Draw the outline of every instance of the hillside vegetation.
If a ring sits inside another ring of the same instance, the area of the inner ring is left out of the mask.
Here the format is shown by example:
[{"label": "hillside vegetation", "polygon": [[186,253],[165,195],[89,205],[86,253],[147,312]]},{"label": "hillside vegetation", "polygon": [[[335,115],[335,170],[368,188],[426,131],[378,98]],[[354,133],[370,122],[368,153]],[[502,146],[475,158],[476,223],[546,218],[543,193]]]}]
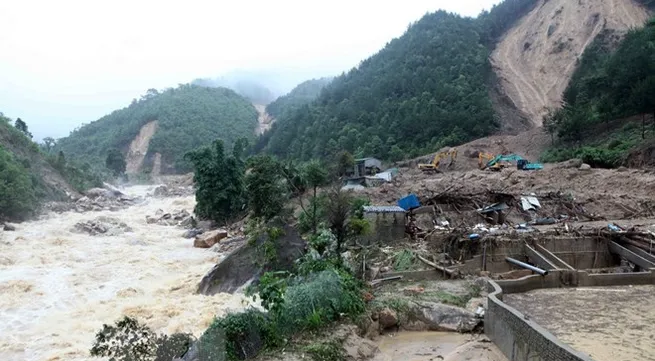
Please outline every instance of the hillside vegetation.
[{"label": "hillside vegetation", "polygon": [[[545,120],[546,129],[559,137],[560,144],[546,155],[547,159],[557,160],[577,156],[583,157],[587,161],[597,166],[610,167],[624,164],[626,152],[649,138],[655,138],[655,127],[647,126],[651,115],[655,115],[655,21],[651,20],[645,28],[629,32],[617,47],[617,37],[611,32],[606,32],[595,40],[584,54],[564,95],[565,104],[563,108],[551,113]],[[637,115],[641,122],[616,122],[615,119],[627,118]],[[570,147],[571,143],[581,147]],[[605,133],[598,137],[598,132]]]},{"label": "hillside vegetation", "polygon": [[131,143],[144,125],[156,120],[157,128],[147,148],[147,152],[144,167],[152,166],[154,154],[159,152],[162,156],[162,168],[168,172],[181,172],[189,170],[189,165],[183,157],[185,153],[212,142],[217,139],[222,139],[229,147],[236,139],[243,138],[253,139],[257,120],[257,112],[249,101],[231,90],[223,88],[212,88],[190,85],[182,85],[174,89],[168,89],[162,92],[152,89],[138,101],[134,100],[130,106],[116,111],[78,129],[59,141],[58,149],[63,150],[66,155],[96,164],[104,164],[110,151],[117,148],[125,155]]},{"label": "hillside vegetation", "polygon": [[533,7],[535,0],[507,0],[475,19],[467,18],[441,11],[427,15],[409,27],[404,35],[388,43],[384,49],[364,61],[356,68],[334,79],[311,104],[304,105],[294,111],[282,114],[270,131],[261,138],[258,147],[278,156],[300,159],[332,157],[344,150],[359,156],[373,156],[394,160],[433,152],[444,146],[453,145],[488,135],[498,129],[499,123],[490,98],[488,84],[493,74],[488,57],[497,40],[507,28]]},{"label": "hillside vegetation", "polygon": [[26,124],[19,120],[15,123],[21,130],[15,128],[11,119],[4,117],[0,112],[0,220],[22,220],[35,214],[42,202],[52,200],[62,200],[101,183],[100,177],[89,171],[88,166],[80,166],[67,162],[64,154],[50,154],[40,149],[38,145],[32,141]]},{"label": "hillside vegetation", "polygon": [[277,118],[281,116],[286,112],[290,112],[310,103],[318,97],[325,86],[326,86],[331,82],[333,78],[321,78],[306,81],[298,85],[289,93],[278,98],[267,106],[265,111],[273,117]]}]

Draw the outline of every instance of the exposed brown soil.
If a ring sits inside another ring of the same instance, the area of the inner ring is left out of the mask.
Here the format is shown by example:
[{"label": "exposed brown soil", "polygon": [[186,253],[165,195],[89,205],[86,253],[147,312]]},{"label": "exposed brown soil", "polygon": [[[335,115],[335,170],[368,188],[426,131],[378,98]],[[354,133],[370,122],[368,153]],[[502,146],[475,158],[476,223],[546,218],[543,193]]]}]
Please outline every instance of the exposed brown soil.
[{"label": "exposed brown soil", "polygon": [[558,107],[563,93],[575,68],[577,61],[585,49],[603,29],[608,29],[623,32],[630,28],[642,26],[649,17],[648,11],[631,0],[543,0],[502,38],[491,57],[492,65],[500,82],[500,86],[520,111],[524,113],[534,126],[540,126],[547,108]]},{"label": "exposed brown soil", "polygon": [[266,111],[266,106],[259,104],[253,104],[258,113],[258,124],[255,131],[255,135],[260,135],[269,130],[271,127],[274,120]]},{"label": "exposed brown soil", "polygon": [[148,151],[150,141],[154,135],[157,129],[158,121],[154,120],[144,125],[141,129],[139,133],[131,143],[126,158],[126,174],[137,174],[141,169]]},{"label": "exposed brown soil", "polygon": [[630,286],[620,287],[566,289],[544,289],[521,294],[510,294],[503,297],[505,301],[547,329],[560,339],[582,352],[591,355],[594,360],[609,361],[655,360],[655,350],[652,346],[654,341],[653,323],[655,325],[655,312],[652,305],[655,300],[655,286]]}]

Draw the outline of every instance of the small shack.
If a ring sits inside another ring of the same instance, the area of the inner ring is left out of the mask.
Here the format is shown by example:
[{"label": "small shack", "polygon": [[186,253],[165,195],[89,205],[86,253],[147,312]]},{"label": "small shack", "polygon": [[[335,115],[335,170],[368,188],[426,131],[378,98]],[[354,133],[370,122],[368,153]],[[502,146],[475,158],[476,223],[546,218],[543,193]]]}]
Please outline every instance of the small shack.
[{"label": "small shack", "polygon": [[369,175],[374,175],[382,170],[382,163],[379,159],[368,157],[370,158],[364,158],[355,160],[354,177],[363,177]]},{"label": "small shack", "polygon": [[375,242],[387,243],[403,239],[405,235],[405,219],[406,211],[402,208],[398,206],[364,206],[364,216],[369,222],[371,226],[371,233],[365,238],[368,244]]}]

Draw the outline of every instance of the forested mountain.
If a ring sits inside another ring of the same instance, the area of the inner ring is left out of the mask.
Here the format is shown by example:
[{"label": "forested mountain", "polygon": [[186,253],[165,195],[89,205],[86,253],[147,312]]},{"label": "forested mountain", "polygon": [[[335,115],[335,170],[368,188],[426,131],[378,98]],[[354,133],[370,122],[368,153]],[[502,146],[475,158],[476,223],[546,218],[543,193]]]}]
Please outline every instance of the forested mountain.
[{"label": "forested mountain", "polygon": [[139,133],[143,126],[156,120],[156,129],[147,148],[144,168],[151,167],[155,153],[161,153],[164,171],[179,172],[190,170],[189,165],[184,159],[185,153],[208,144],[217,139],[222,139],[230,148],[235,140],[242,137],[252,139],[257,122],[257,112],[249,101],[231,90],[223,88],[212,88],[190,85],[182,85],[177,88],[166,90],[162,92],[152,89],[139,100],[134,100],[130,106],[113,112],[72,132],[69,136],[60,140],[57,147],[68,156],[103,165],[110,151],[117,149],[126,155],[132,142]]},{"label": "forested mountain", "polygon": [[284,157],[302,159],[329,157],[345,150],[360,156],[373,156],[394,160],[433,152],[444,146],[453,145],[488,135],[499,127],[489,95],[488,85],[492,72],[488,58],[497,38],[518,19],[533,8],[538,0],[507,0],[475,19],[467,18],[441,11],[427,15],[409,27],[404,35],[389,42],[384,49],[364,61],[356,68],[334,79],[315,101],[280,117],[269,132],[260,137],[256,148]]},{"label": "forested mountain", "polygon": [[[545,120],[546,130],[559,136],[561,143],[561,149],[556,149],[549,154],[554,160],[577,156],[584,158],[594,165],[611,167],[620,165],[627,151],[638,144],[645,138],[654,138],[655,132],[645,126],[649,118],[655,119],[655,20],[651,20],[644,28],[630,31],[621,41],[613,32],[604,32],[585,51],[564,95],[565,104],[562,108],[551,113]],[[615,119],[627,118],[636,115],[642,119],[640,127],[625,121],[623,129],[611,130],[618,124],[613,124]],[[596,140],[598,131],[590,132],[597,129],[611,131],[604,137],[610,143],[587,144]],[[584,144],[588,146],[578,148],[572,147],[565,143]]]},{"label": "forested mountain", "polygon": [[302,106],[310,103],[318,97],[325,86],[326,86],[331,82],[333,78],[324,78],[308,80],[295,87],[292,91],[285,95],[281,96],[267,106],[266,110],[268,114],[275,118],[281,117],[283,113],[293,111]]}]

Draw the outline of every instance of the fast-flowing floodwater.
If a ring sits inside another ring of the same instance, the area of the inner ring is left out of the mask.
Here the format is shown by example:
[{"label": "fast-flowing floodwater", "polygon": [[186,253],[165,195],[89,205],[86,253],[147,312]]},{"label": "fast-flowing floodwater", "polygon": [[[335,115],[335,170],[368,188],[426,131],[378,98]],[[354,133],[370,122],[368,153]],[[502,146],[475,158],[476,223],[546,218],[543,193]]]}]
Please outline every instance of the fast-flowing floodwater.
[{"label": "fast-flowing floodwater", "polygon": [[[50,214],[39,220],[19,224],[17,231],[0,233],[0,360],[92,360],[88,352],[93,342],[95,333],[106,323],[112,323],[124,315],[136,317],[158,332],[191,332],[198,337],[216,315],[220,316],[231,310],[242,310],[249,302],[243,296],[222,294],[210,297],[195,294],[196,286],[203,275],[222,257],[208,250],[193,248],[193,241],[180,237],[185,231],[178,228],[146,223],[146,215],[154,215],[159,208],[167,212],[184,209],[191,212],[194,205],[194,197],[183,197],[159,199],[146,197],[143,203],[117,212],[103,211],[99,212]],[[77,222],[91,220],[101,216],[114,217],[124,222],[134,231],[114,236],[94,236],[70,232]],[[155,187],[135,186],[123,190],[127,195],[144,196]]]}]

